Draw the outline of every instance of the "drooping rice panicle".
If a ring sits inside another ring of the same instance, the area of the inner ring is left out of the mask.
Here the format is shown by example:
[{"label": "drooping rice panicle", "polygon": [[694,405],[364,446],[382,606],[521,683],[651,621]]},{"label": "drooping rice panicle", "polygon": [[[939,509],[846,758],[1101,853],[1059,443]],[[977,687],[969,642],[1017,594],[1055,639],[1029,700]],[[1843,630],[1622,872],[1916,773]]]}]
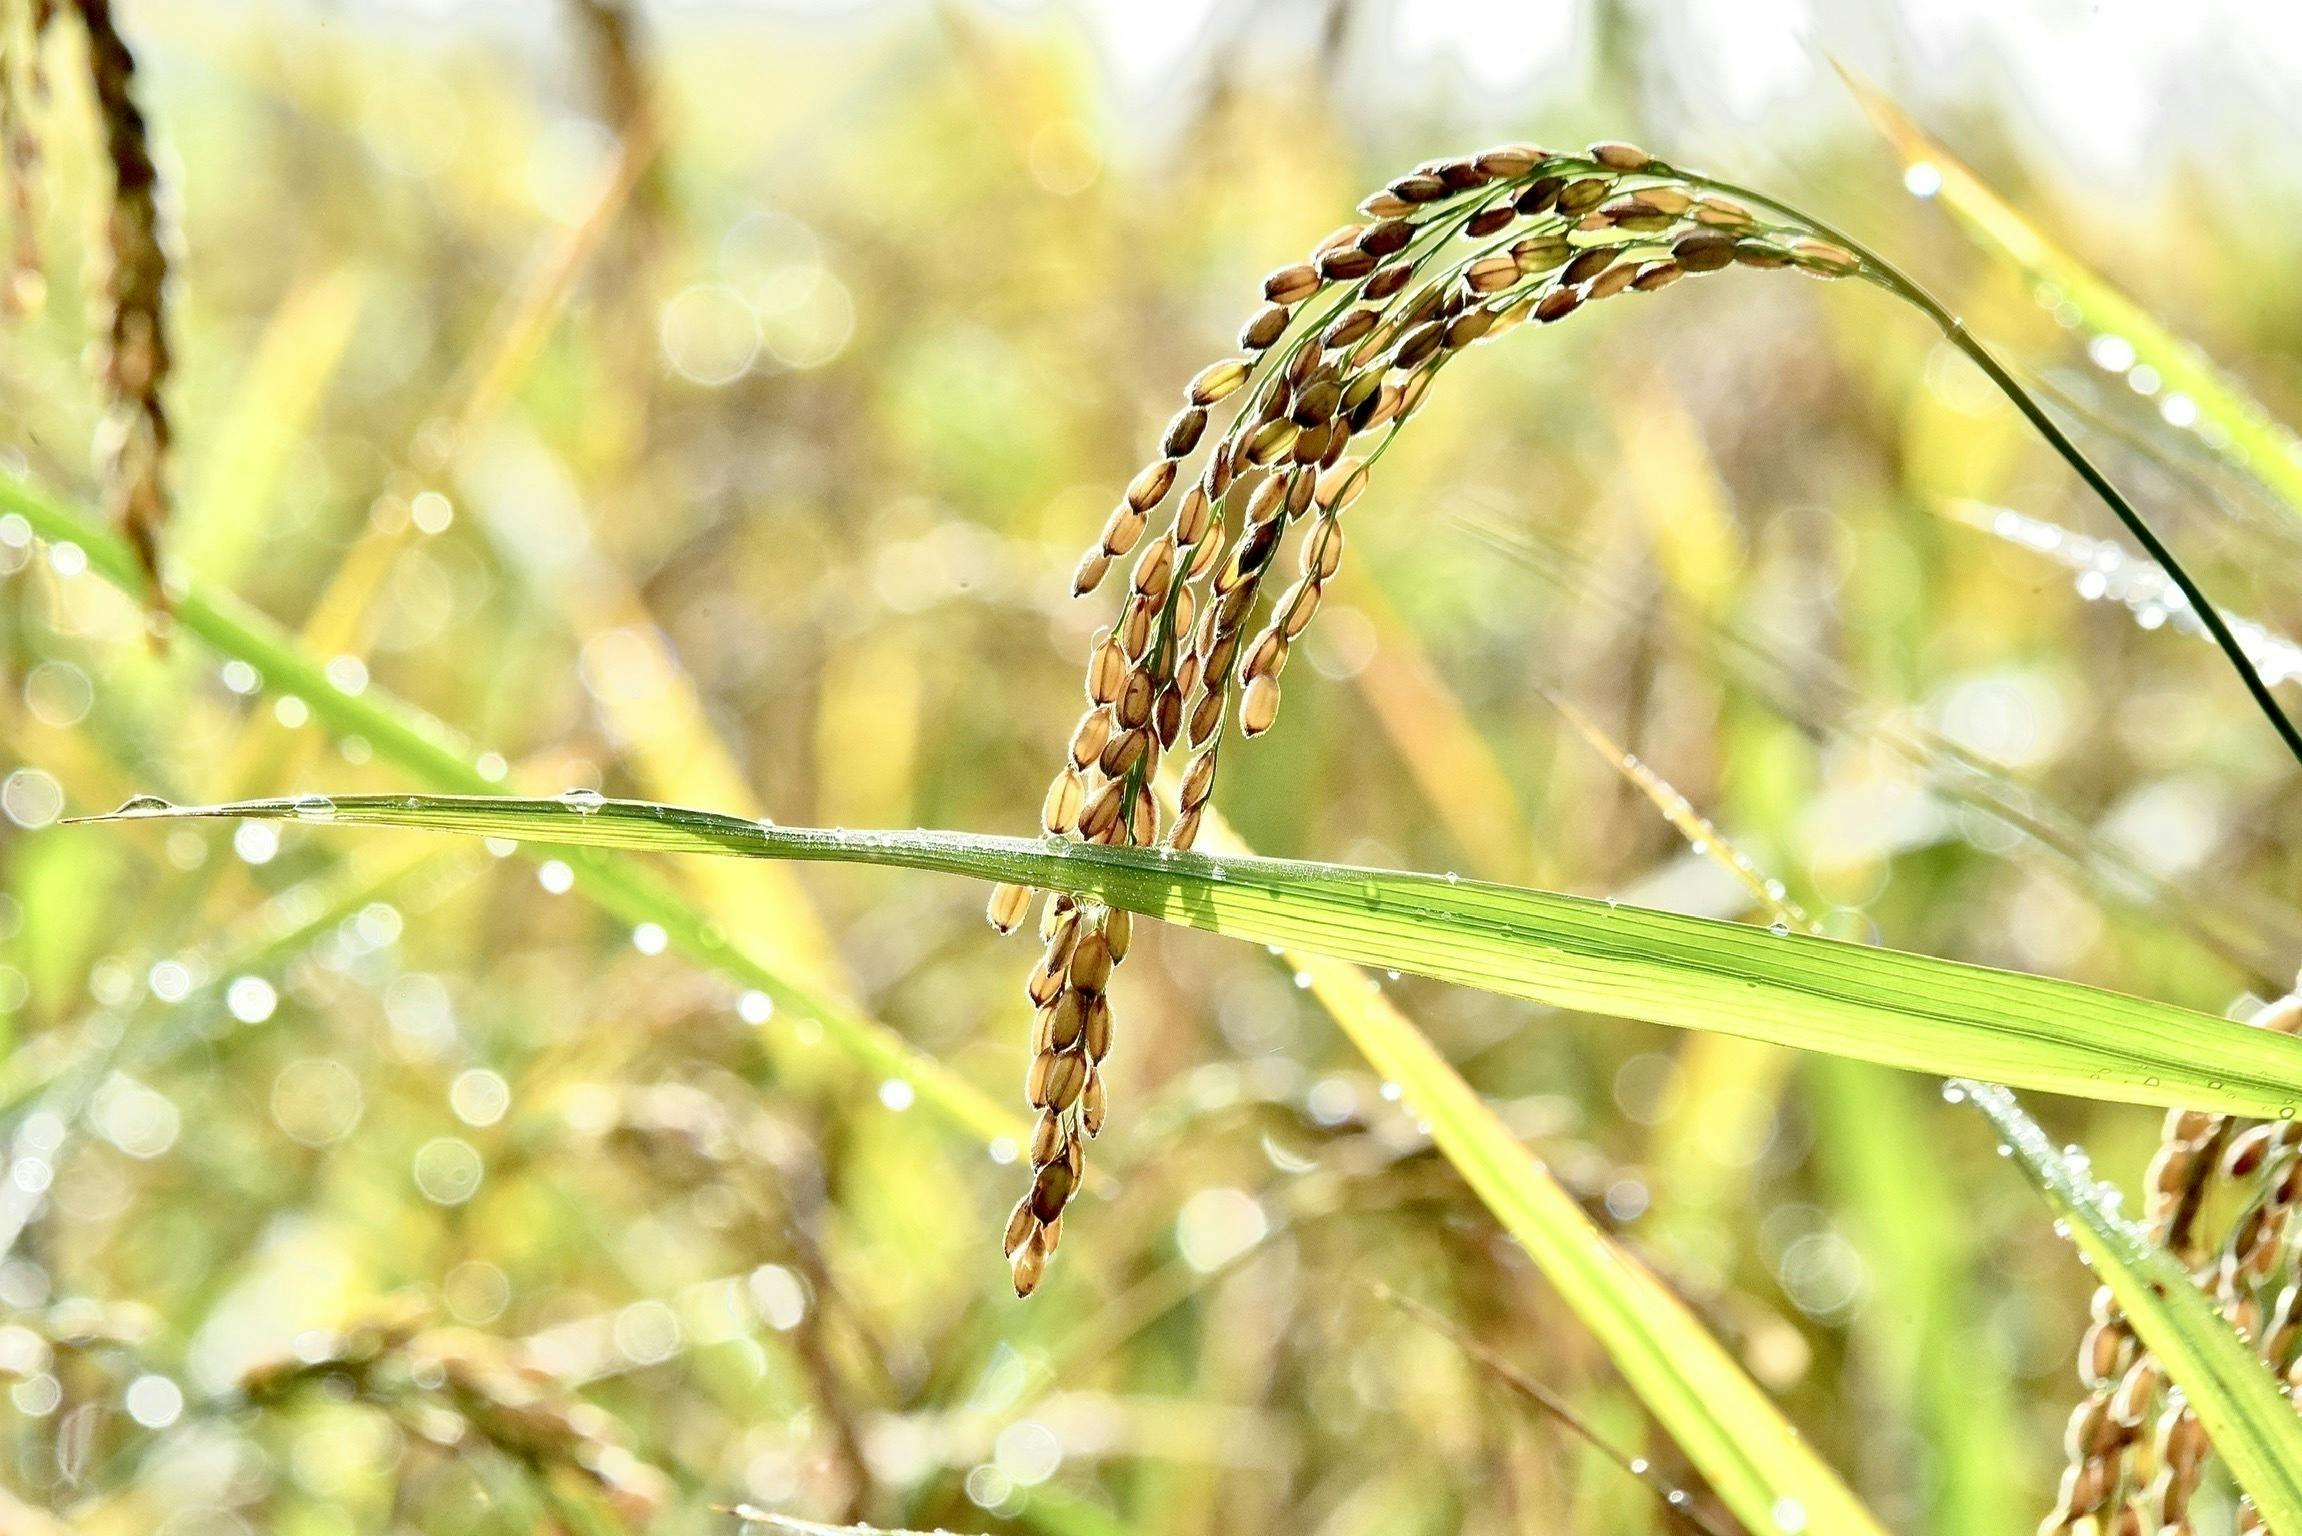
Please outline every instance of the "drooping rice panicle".
[{"label": "drooping rice panicle", "polygon": [[[1215,785],[1224,723],[1252,738],[1277,722],[1284,666],[1342,561],[1344,514],[1365,489],[1374,467],[1454,355],[1533,321],[1552,325],[1591,303],[1737,267],[1865,279],[1919,309],[1992,380],[2157,559],[2291,750],[2302,759],[2302,739],[2219,614],[2132,507],[1959,320],[1893,267],[1777,200],[1660,161],[1633,145],[1601,142],[1578,154],[1519,144],[1419,166],[1361,202],[1362,221],[1338,227],[1300,262],[1273,270],[1239,336],[1239,350],[1195,374],[1155,458],[1138,472],[1073,575],[1074,595],[1092,593],[1121,559],[1135,557],[1116,621],[1090,644],[1087,706],[1041,808],[1048,836],[1190,849]],[[1033,1184],[1004,1231],[1018,1293],[1036,1288],[1107,1105],[1100,1064],[1110,1043],[1109,971],[1125,956],[1125,926],[1101,909],[1051,897],[1040,928],[1047,947],[1026,989],[1038,1014],[1026,1091],[1041,1115],[1031,1150]],[[1149,786],[1163,753],[1181,745],[1188,752],[1175,821],[1163,829]],[[1302,523],[1296,580],[1265,605],[1263,589],[1291,525]],[[987,913],[1003,932],[1020,924],[1029,893],[1001,886]],[[1148,544],[1153,519],[1180,484],[1184,489]],[[1217,408],[1230,418],[1208,441]]]},{"label": "drooping rice panicle", "polygon": [[[1345,514],[1366,488],[1374,466],[1452,356],[1528,322],[1556,323],[1587,303],[1738,265],[1841,276],[1862,270],[1856,254],[1796,223],[1764,217],[1626,144],[1600,144],[1579,155],[1509,144],[1476,156],[1425,163],[1375,193],[1300,262],[1272,270],[1239,336],[1239,350],[1195,374],[1154,458],[1137,473],[1073,576],[1075,596],[1096,591],[1119,561],[1134,557],[1116,621],[1092,640],[1086,676],[1087,706],[1041,808],[1046,834],[1091,842],[1191,848],[1215,785],[1224,724],[1235,715],[1242,736],[1259,736],[1277,721],[1284,668],[1342,563]],[[1040,1116],[1030,1151],[1032,1183],[1003,1234],[1019,1295],[1037,1287],[1083,1170],[1083,1144],[1100,1130],[1107,1104],[1101,1066],[1111,1038],[1110,972],[1127,952],[1126,916],[1056,896],[1042,910],[1043,953],[1026,986],[1036,1013],[1027,1094]],[[1176,820],[1162,829],[1150,785],[1164,752],[1186,749]],[[1005,885],[992,894],[987,916],[1003,932],[1021,925],[1030,893]],[[1265,590],[1291,527],[1299,524],[1295,578],[1266,602]]]}]

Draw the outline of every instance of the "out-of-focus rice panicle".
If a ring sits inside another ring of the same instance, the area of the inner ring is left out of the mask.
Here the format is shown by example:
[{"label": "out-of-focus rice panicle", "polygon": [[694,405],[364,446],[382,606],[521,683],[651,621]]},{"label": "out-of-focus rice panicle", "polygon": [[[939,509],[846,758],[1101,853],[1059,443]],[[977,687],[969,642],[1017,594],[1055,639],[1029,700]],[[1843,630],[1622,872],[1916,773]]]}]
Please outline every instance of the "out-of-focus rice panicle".
[{"label": "out-of-focus rice panicle", "polygon": [[111,0],[74,0],[87,34],[91,81],[112,181],[97,358],[108,406],[96,447],[105,473],[109,508],[149,575],[155,600],[159,601],[161,541],[170,506],[167,480],[171,432],[162,393],[172,366],[165,306],[169,264],[163,236],[159,179],[147,121],[139,103],[136,60],[113,19]]}]

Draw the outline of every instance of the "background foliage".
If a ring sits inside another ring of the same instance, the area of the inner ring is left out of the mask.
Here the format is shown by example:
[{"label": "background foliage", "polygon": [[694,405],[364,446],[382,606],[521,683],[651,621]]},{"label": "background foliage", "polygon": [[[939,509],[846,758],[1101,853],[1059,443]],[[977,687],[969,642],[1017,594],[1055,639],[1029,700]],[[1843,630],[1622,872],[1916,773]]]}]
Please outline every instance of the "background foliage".
[{"label": "background foliage", "polygon": [[[1376,1287],[1427,1302],[1669,1483],[1701,1488],[1580,1327],[1331,1025],[1291,963],[1205,935],[1142,926],[1100,1165],[1044,1293],[1017,1305],[997,1249],[1015,1158],[837,1047],[845,1018],[879,1021],[1002,1105],[1024,1065],[1023,959],[981,928],[981,887],[896,871],[668,861],[657,871],[727,932],[796,966],[818,1011],[694,966],[659,926],[587,902],[568,866],[402,833],[323,838],[262,823],[121,835],[49,826],[124,799],[438,787],[196,644],[148,645],[137,606],[0,517],[0,1101],[11,1179],[0,1195],[0,1527],[53,1505],[93,1531],[731,1529],[736,1501],[832,1520],[1076,1532],[1656,1529],[1656,1496]],[[1223,348],[1255,281],[1414,159],[1503,139],[1625,137],[1820,210],[1914,269],[2025,369],[2237,613],[2291,629],[2295,511],[2228,463],[2131,343],[1960,233],[1835,83],[1751,97],[1766,71],[1623,8],[1577,12],[1555,76],[1502,84],[1414,41],[1419,22],[1374,6],[1220,8],[1173,56],[1096,14],[1008,9],[672,10],[631,34],[589,5],[436,11],[279,4],[128,7],[175,222],[174,558],[299,632],[342,690],[390,689],[464,732],[474,785],[585,786],[821,825],[1027,830],[1099,606],[1068,601],[1068,572],[1192,371]],[[1555,692],[1665,776],[1835,932],[2243,1016],[2298,963],[2291,767],[2212,655],[2127,584],[2098,505],[1927,327],[1872,292],[1732,274],[1466,357],[1354,515],[1353,554],[1307,644],[1284,729],[1230,758],[1223,810],[1264,852],[1475,875],[1719,916],[1766,916],[1553,708]],[[2050,1500],[2091,1281],[1984,1127],[1922,1077],[1402,980],[1384,987],[1586,1206],[1663,1277],[1895,1530],[2025,1530]],[[1849,37],[1781,36],[1809,67],[1825,43],[1883,82],[2041,228],[2295,417],[2290,178],[2235,87],[2178,136],[2154,122],[2075,147],[2016,66],[1937,72],[1938,44],[1890,19]],[[79,77],[60,66],[40,113],[43,306],[12,321],[0,359],[7,467],[92,505],[98,397],[81,358],[101,172]],[[2155,1143],[2152,1111],[2034,1098],[2050,1129],[2131,1180]],[[2046,44],[2099,71],[2128,34],[2102,21]]]}]

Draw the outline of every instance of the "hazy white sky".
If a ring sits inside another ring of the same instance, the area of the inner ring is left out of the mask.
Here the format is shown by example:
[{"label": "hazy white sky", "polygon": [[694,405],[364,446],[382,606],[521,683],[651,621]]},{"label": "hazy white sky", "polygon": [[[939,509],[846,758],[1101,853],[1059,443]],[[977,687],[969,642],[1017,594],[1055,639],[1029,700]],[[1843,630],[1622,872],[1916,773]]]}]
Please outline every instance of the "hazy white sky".
[{"label": "hazy white sky", "polygon": [[[2302,180],[2302,158],[2286,153],[2302,140],[2302,0],[1630,0],[1603,8],[1586,0],[1350,0],[1352,26],[1341,86],[1384,117],[1467,133],[1520,131],[1575,111],[1602,43],[1600,16],[1614,17],[1616,50],[1639,60],[1641,132],[1747,160],[1854,115],[1827,59],[1842,59],[1935,123],[1958,107],[1990,103],[2038,142],[2037,163],[2098,187],[2143,186],[2188,159],[2237,157],[2245,174],[2288,184]],[[1077,27],[1092,40],[1109,80],[1105,129],[1119,139],[1157,139],[1217,50],[1286,67],[1313,50],[1334,0],[637,0],[667,34],[750,24],[824,31],[931,15],[944,5]],[[531,0],[368,0],[354,12],[384,27],[396,20],[549,28],[556,8]]]},{"label": "hazy white sky", "polygon": [[[1792,136],[1852,110],[1827,61],[1835,55],[1919,108],[1987,97],[2052,146],[2053,156],[2089,179],[2154,174],[2172,150],[2212,150],[2234,140],[2268,161],[2302,138],[2302,4],[2281,0],[1636,0],[1621,8],[1659,110],[1680,115],[1708,141]],[[1434,84],[1456,91],[1464,102],[1525,111],[1577,95],[1597,44],[1597,8],[1580,0],[1374,0],[1363,5],[1355,78],[1373,93],[1427,99]],[[1257,12],[1256,26],[1282,31],[1316,6],[1276,4],[1242,8],[1219,0],[1009,0],[1004,9],[1070,11],[1101,35],[1116,83],[1153,93],[1189,67],[1211,29],[1234,27],[1243,9]]]}]

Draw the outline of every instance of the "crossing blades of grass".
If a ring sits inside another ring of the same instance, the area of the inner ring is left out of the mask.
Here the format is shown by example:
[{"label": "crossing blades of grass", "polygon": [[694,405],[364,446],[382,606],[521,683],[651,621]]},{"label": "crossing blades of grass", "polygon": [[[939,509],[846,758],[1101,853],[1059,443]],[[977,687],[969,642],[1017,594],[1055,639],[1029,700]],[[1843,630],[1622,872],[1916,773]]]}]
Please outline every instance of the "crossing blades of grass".
[{"label": "crossing blades of grass", "polygon": [[[794,977],[708,916],[649,869],[590,848],[577,847],[564,851],[581,890],[599,907],[627,923],[654,922],[665,930],[669,943],[696,962],[773,999],[782,1018],[812,1018],[822,1023],[824,1041],[878,1079],[899,1078],[911,1084],[921,1105],[985,1142],[1027,1136],[1028,1123],[934,1059],[915,1050],[899,1034]],[[317,721],[333,732],[367,741],[377,755],[435,788],[484,793],[494,782],[475,765],[478,753],[450,728],[371,683],[356,693],[344,689],[276,623],[230,594],[191,581],[171,594],[176,627],[215,651],[253,666],[268,689],[304,699]],[[0,516],[20,516],[38,538],[79,549],[90,572],[131,595],[141,592],[141,578],[127,545],[105,528],[0,471]]]},{"label": "crossing blades of grass", "polygon": [[[1402,1100],[1429,1126],[1433,1142],[1608,1354],[1623,1379],[1749,1531],[1831,1531],[1876,1536],[1882,1528],[1673,1291],[1628,1249],[1598,1228],[1574,1198],[1370,978],[1307,942],[1282,957],[1309,979],[1313,994],[1378,1074],[1399,1087]],[[1207,833],[1236,862],[1239,843],[1218,819]]]},{"label": "crossing blades of grass", "polygon": [[2068,302],[2091,335],[2124,343],[2105,354],[2124,369],[2145,364],[2158,375],[2163,414],[2169,424],[2193,429],[2273,493],[2291,511],[2302,517],[2302,464],[2295,435],[2197,347],[2169,331],[2143,308],[2060,248],[1922,130],[1886,96],[1849,74],[1846,78],[1869,117],[1914,173],[1913,187],[1939,200],[1980,243],[2014,263],[2056,303]]},{"label": "crossing blades of grass", "polygon": [[2117,1213],[2115,1189],[2095,1183],[2082,1161],[2061,1154],[2005,1088],[1962,1081],[1948,1091],[1968,1097],[1994,1124],[2005,1148],[2056,1209],[2074,1241],[2118,1299],[2136,1333],[2158,1358],[2190,1404],[2236,1481],[2253,1499],[2272,1532],[2302,1532],[2302,1422],[2263,1363],[2236,1334],[2168,1251],[2150,1242]]},{"label": "crossing blades of grass", "polygon": [[[2194,1286],[2171,1255],[2118,1219],[2118,1192],[2096,1183],[2079,1146],[2057,1150],[2004,1088],[1961,1080],[1945,1088],[1945,1096],[1974,1104],[2006,1140],[2002,1143],[2056,1209],[2120,1301],[2153,1308],[2150,1322],[2131,1320],[2192,1403],[2218,1449],[2226,1431],[2243,1452],[2226,1459],[2244,1486],[2253,1477],[2270,1491],[2262,1510],[2292,1507],[2296,1467],[2302,1467],[2302,1426],[2246,1344]],[[1760,873],[1677,793],[1627,755],[1564,700],[1551,700],[1587,740],[1616,763],[1691,844],[1744,880],[1781,927],[1814,930],[1813,922]],[[1910,1125],[1892,1132],[1896,1103],[1837,1081],[1823,1096],[1824,1131],[1861,1155],[1860,1142],[1887,1126],[1894,1166],[1886,1178],[1869,1169],[1869,1216],[1884,1216],[1929,1194],[1924,1170],[1908,1169],[1908,1151],[1921,1140]],[[1905,1253],[1897,1265],[1913,1281],[1930,1267],[1947,1279],[1942,1253]],[[1988,1396],[1952,1385],[1961,1414],[1987,1424]],[[1923,1362],[1931,1371],[1962,1355],[1936,1342]],[[1951,1449],[1953,1436],[1942,1431],[1937,1441]],[[1839,1064],[1835,1079],[1859,1070]],[[2291,1523],[2274,1519],[2273,1529],[2295,1529]]]},{"label": "crossing blades of grass", "polygon": [[146,801],[122,808],[122,817],[257,818],[437,830],[554,844],[903,866],[1066,891],[1169,922],[1593,1013],[1725,1033],[1948,1076],[1972,1076],[2086,1098],[2212,1109],[2258,1117],[2291,1118],[2302,1099],[2302,1043],[2191,1010],[2048,978],[1577,897],[1442,876],[1260,858],[1229,858],[945,832],[876,832],[775,827],[715,813],[590,795],[557,797],[369,796],[264,800],[190,809]]}]

